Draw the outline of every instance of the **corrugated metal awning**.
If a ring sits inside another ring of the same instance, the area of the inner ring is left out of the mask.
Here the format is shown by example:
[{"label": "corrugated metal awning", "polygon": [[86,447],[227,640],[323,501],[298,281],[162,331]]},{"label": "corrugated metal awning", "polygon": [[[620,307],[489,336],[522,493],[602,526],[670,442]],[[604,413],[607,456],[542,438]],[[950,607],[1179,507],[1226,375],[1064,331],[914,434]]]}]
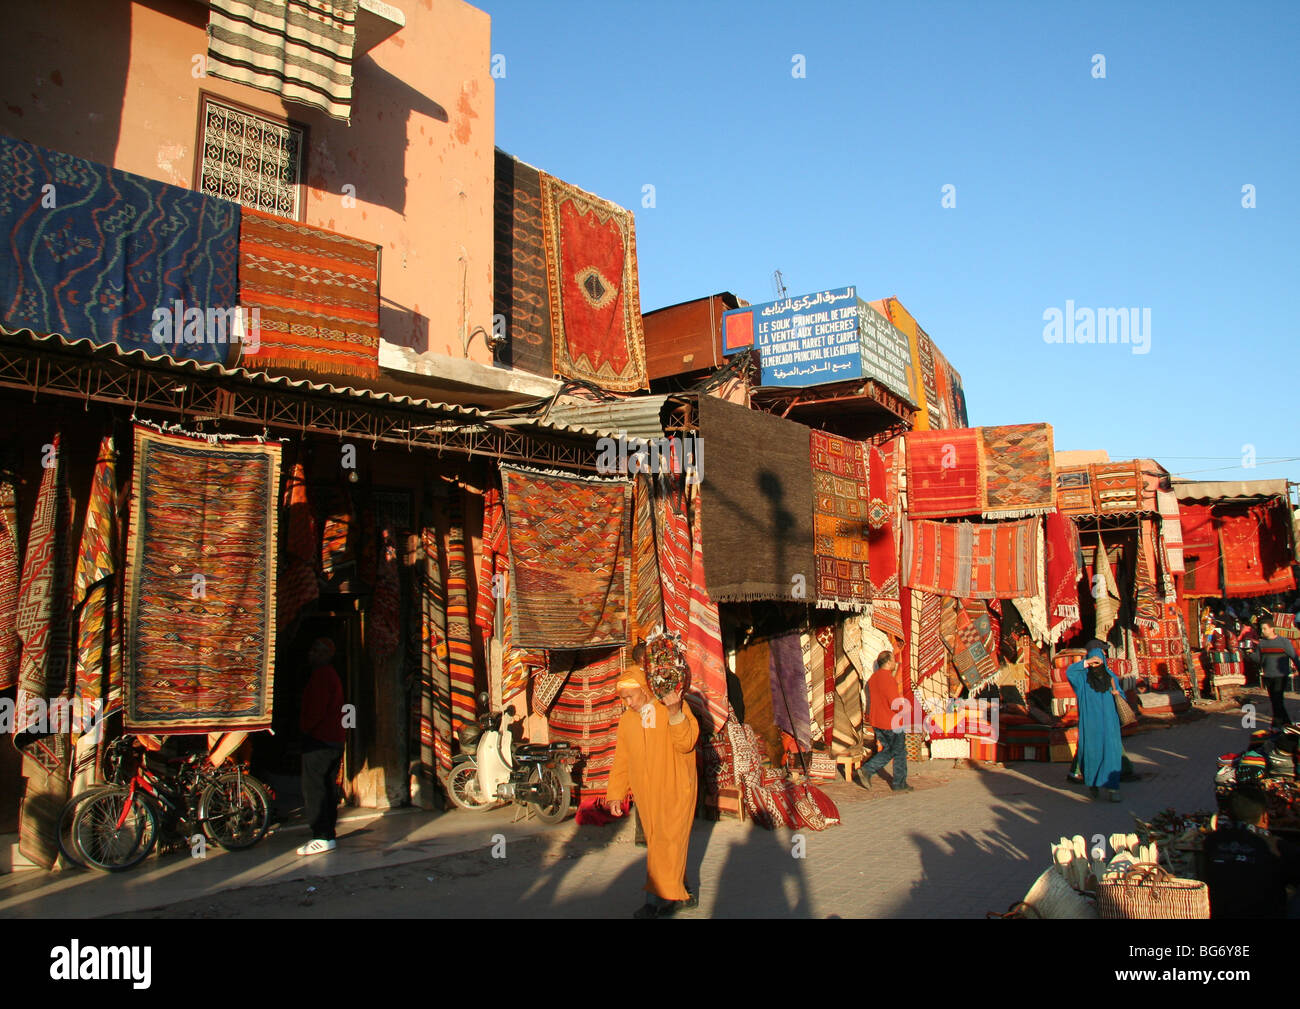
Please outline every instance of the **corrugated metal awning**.
[{"label": "corrugated metal awning", "polygon": [[1204,481],[1172,480],[1172,486],[1178,500],[1193,501],[1220,500],[1260,500],[1288,496],[1288,488],[1286,479],[1251,481]]},{"label": "corrugated metal awning", "polygon": [[573,424],[588,430],[597,430],[610,434],[625,432],[628,437],[646,440],[665,438],[661,417],[668,395],[631,396],[614,402],[592,402],[577,400],[555,403],[550,410],[548,419],[566,424]]}]

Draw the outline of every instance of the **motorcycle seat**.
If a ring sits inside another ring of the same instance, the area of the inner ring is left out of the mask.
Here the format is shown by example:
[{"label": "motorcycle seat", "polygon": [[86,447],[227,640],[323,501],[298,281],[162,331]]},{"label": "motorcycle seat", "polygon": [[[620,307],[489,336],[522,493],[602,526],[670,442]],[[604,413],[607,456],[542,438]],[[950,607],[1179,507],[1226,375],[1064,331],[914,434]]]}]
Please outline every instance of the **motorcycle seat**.
[{"label": "motorcycle seat", "polygon": [[551,744],[529,744],[521,744],[515,747],[514,751],[515,757],[540,756],[548,756],[551,751]]}]

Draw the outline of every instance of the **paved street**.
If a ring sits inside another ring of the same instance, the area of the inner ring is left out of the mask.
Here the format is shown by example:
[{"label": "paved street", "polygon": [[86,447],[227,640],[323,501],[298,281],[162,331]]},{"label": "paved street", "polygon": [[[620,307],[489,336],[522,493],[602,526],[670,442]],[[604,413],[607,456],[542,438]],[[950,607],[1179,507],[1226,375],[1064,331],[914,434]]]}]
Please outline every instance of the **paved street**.
[{"label": "paved street", "polygon": [[[822,833],[803,832],[805,858],[795,858],[795,834],[728,821],[695,825],[690,874],[700,881],[701,906],[688,916],[891,917],[981,917],[1020,898],[1049,859],[1049,844],[1061,836],[1131,830],[1133,812],[1146,818],[1168,805],[1187,812],[1212,807],[1214,757],[1241,744],[1240,714],[1213,714],[1199,720],[1127,739],[1128,751],[1144,780],[1126,787],[1121,804],[1093,803],[1083,789],[1065,785],[1063,764],[963,765],[941,760],[913,769],[914,794],[894,795],[881,786],[869,793],[840,781],[827,787],[842,813],[843,823]],[[154,860],[146,868],[122,875],[29,873],[0,880],[0,916],[125,914],[172,917],[295,916],[625,916],[641,904],[645,850],[635,847],[629,824],[605,827],[512,825],[507,811],[484,814],[403,814],[347,820],[339,851],[306,863],[291,854],[306,834],[285,829],[248,853],[212,853],[203,863],[176,854]]]}]

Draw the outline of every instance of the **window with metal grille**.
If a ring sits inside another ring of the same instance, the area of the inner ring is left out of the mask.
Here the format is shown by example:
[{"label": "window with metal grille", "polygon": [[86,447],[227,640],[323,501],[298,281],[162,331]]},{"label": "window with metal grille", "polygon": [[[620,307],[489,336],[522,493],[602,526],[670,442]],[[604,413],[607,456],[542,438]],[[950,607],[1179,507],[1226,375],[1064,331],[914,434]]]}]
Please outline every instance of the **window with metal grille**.
[{"label": "window with metal grille", "polygon": [[197,189],[203,193],[220,197],[253,209],[296,220],[302,219],[302,161],[305,144],[305,128],[297,124],[273,119],[203,95]]}]

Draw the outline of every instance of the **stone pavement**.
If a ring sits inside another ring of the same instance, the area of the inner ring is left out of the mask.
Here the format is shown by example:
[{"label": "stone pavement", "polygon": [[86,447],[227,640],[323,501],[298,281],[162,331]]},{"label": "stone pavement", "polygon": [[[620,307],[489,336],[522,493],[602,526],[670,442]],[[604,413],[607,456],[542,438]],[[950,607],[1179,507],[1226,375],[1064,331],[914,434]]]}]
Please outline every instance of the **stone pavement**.
[{"label": "stone pavement", "polygon": [[[1093,802],[1082,787],[1066,786],[1064,764],[965,765],[941,760],[912,768],[913,794],[894,795],[882,783],[869,793],[842,781],[827,786],[844,822],[824,832],[768,831],[732,820],[695,824],[689,875],[700,883],[701,906],[683,917],[979,917],[1019,900],[1049,861],[1049,844],[1063,835],[1128,832],[1134,813],[1145,818],[1170,805],[1184,812],[1212,808],[1215,756],[1239,748],[1245,736],[1240,715],[1229,712],[1128,738],[1127,750],[1144,780],[1126,786],[1120,803]],[[305,862],[291,855],[302,834],[286,831],[247,853],[214,853],[202,864],[177,854],[133,873],[110,876],[89,873],[41,874],[25,883],[0,880],[0,916],[136,914],[170,917],[283,916],[624,917],[642,902],[645,850],[634,846],[629,823],[604,827],[512,825],[508,812],[419,814],[349,821],[338,852]]]}]

